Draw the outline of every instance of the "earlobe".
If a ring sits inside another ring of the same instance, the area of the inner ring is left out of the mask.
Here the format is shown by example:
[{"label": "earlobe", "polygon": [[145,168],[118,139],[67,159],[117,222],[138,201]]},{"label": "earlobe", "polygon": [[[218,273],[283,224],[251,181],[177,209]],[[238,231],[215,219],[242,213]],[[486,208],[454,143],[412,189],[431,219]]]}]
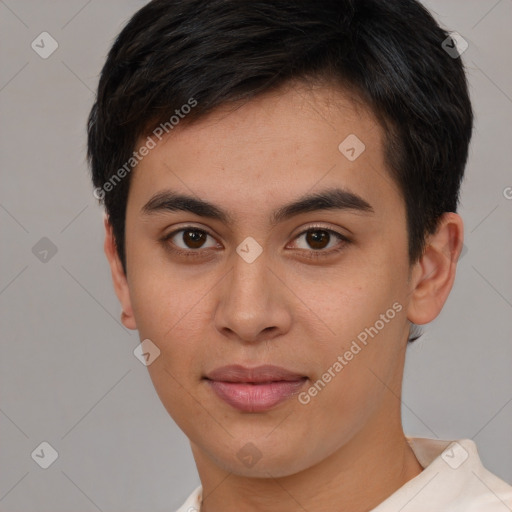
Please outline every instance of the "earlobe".
[{"label": "earlobe", "polygon": [[105,233],[104,250],[109,263],[115,292],[120,302],[122,309],[121,320],[124,326],[133,330],[137,329],[132,307],[129,289],[126,276],[118,253],[112,227],[110,223],[107,214],[104,218]]},{"label": "earlobe", "polygon": [[455,278],[457,262],[463,246],[463,223],[461,218],[457,213],[447,212],[441,217],[437,231],[428,237],[424,253],[413,269],[411,284],[411,298],[407,313],[408,319],[415,324],[422,325],[430,322],[438,316],[450,293]]}]

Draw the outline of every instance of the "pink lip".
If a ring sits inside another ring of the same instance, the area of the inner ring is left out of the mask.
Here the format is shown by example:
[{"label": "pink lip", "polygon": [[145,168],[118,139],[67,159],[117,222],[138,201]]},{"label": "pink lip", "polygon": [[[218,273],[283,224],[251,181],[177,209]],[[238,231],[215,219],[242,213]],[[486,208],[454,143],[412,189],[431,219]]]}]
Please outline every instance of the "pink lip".
[{"label": "pink lip", "polygon": [[207,382],[218,396],[234,408],[247,412],[263,412],[286,400],[296,394],[306,381],[307,377],[276,366],[266,365],[253,368],[248,368],[238,365],[231,365],[219,368],[210,373],[206,377]]}]

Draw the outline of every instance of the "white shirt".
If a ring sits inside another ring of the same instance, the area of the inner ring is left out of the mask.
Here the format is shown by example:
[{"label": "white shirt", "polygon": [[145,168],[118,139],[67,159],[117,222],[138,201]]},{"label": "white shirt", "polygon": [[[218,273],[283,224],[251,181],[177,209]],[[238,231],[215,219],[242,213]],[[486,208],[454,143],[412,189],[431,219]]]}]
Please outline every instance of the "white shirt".
[{"label": "white shirt", "polygon": [[[483,467],[475,443],[471,440],[447,441],[424,438],[406,437],[418,461],[424,469],[421,473],[409,481],[370,512],[512,512],[512,487]],[[199,512],[202,498],[202,486],[198,486],[176,512]]]}]

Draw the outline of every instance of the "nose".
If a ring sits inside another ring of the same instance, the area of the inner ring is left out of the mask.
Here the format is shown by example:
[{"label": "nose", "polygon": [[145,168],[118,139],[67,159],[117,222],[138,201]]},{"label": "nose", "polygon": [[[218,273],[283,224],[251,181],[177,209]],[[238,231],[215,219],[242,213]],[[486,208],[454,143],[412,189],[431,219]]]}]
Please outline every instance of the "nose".
[{"label": "nose", "polygon": [[287,332],[290,328],[292,315],[290,297],[277,269],[271,268],[264,251],[255,261],[249,262],[235,254],[233,267],[217,290],[217,306],[215,312],[215,327],[224,336],[242,343],[254,344],[259,342],[271,340]]}]

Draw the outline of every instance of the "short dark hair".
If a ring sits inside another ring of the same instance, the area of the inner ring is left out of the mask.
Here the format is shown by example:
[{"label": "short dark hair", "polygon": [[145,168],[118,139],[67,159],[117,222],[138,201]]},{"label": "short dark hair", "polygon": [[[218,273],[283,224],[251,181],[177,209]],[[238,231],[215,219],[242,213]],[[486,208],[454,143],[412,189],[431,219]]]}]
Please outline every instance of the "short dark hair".
[{"label": "short dark hair", "polygon": [[88,156],[97,197],[103,200],[113,231],[119,256],[126,273],[125,238],[125,215],[133,156],[136,142],[160,124],[166,123],[186,105],[195,104],[179,120],[180,126],[202,118],[217,107],[252,98],[292,81],[312,81],[334,84],[357,93],[378,119],[385,132],[385,155],[390,173],[402,192],[406,207],[410,263],[417,261],[425,248],[425,236],[435,231],[442,213],[456,210],[472,131],[473,117],[462,60],[446,52],[441,44],[451,35],[441,28],[426,9],[416,0],[153,0],[136,12],[115,40],[101,73],[97,95],[88,120]]}]

